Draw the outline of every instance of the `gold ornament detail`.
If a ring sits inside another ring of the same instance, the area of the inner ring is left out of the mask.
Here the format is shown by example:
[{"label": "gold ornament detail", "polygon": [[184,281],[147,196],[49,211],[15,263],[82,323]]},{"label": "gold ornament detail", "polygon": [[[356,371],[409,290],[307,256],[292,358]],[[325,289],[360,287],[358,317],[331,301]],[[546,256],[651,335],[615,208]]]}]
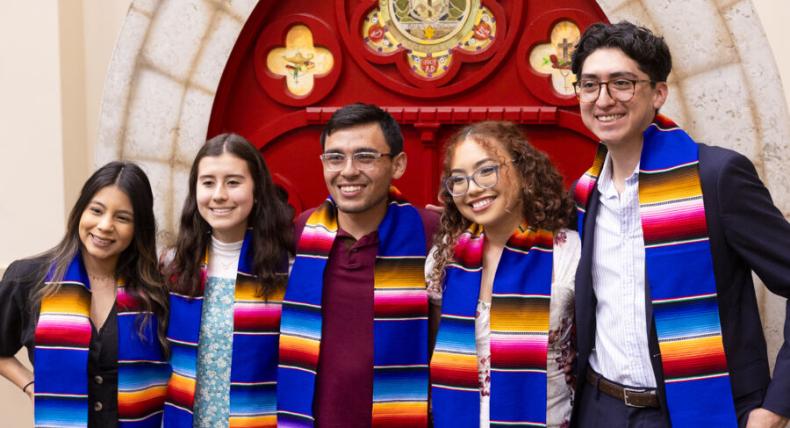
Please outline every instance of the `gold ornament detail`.
[{"label": "gold ornament detail", "polygon": [[431,80],[439,78],[446,74],[453,62],[454,51],[461,50],[467,53],[481,52],[490,46],[496,38],[496,21],[492,12],[487,8],[481,5],[480,0],[380,0],[378,7],[370,11],[364,20],[361,29],[364,42],[370,50],[379,55],[389,55],[401,49],[405,50],[406,58],[412,73],[424,79]]},{"label": "gold ornament detail", "polygon": [[330,72],[334,65],[334,57],[328,49],[314,46],[312,32],[307,26],[299,24],[290,28],[286,36],[285,46],[272,49],[267,56],[267,69],[272,73],[286,77],[286,86],[288,91],[295,96],[300,97],[307,96],[313,89],[315,82],[315,78],[319,78]]}]

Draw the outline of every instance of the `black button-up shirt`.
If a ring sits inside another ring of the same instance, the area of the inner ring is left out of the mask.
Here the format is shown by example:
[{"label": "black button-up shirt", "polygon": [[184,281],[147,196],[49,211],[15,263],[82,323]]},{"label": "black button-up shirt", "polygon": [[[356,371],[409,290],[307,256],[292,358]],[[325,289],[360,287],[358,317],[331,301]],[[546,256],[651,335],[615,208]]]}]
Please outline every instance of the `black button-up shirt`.
[{"label": "black button-up shirt", "polygon": [[[43,259],[22,260],[12,263],[7,270],[0,284],[0,357],[13,357],[23,345],[27,348],[30,361],[34,363],[35,333],[38,311],[33,308],[32,296],[43,272]],[[117,313],[114,306],[101,329],[98,332],[91,321],[92,334],[89,346],[87,385],[88,383],[88,426],[92,428],[117,427],[118,411],[117,397],[118,367]]]}]

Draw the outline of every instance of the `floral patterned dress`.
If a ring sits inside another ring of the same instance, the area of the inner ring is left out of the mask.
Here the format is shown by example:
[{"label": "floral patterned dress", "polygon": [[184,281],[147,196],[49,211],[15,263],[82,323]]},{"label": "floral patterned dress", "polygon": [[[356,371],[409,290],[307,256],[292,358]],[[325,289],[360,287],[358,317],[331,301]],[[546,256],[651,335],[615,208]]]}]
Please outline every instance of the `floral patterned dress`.
[{"label": "floral patterned dress", "polygon": [[229,402],[231,361],[232,357],[233,322],[233,309],[237,267],[242,241],[226,244],[213,239],[210,251],[208,276],[205,288],[198,351],[194,427],[216,427],[220,428],[229,426]]}]

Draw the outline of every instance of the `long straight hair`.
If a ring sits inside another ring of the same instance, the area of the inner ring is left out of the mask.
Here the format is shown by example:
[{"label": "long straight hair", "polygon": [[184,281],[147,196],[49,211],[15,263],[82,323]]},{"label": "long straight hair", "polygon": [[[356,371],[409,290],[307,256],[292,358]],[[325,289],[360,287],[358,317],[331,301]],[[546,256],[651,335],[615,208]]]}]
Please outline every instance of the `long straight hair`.
[{"label": "long straight hair", "polygon": [[[168,311],[167,294],[158,266],[156,254],[156,224],[153,209],[153,196],[149,180],[141,168],[134,163],[122,161],[114,161],[103,166],[93,173],[83,186],[77,201],[70,212],[66,227],[66,233],[57,245],[42,255],[48,261],[40,275],[40,284],[35,300],[35,308],[39,307],[42,298],[57,293],[60,288],[60,284],[70,263],[83,248],[79,235],[79,226],[82,215],[96,194],[105,187],[116,186],[129,198],[133,209],[133,219],[134,231],[131,243],[119,256],[115,272],[116,278],[123,278],[126,282],[125,289],[141,303],[143,311],[153,313],[158,319],[157,337],[163,349],[167,350],[166,332]],[[147,314],[138,321],[141,335],[149,320]],[[51,268],[53,273],[50,283],[45,283],[46,277]]]},{"label": "long straight hair", "polygon": [[287,256],[293,252],[292,210],[278,190],[264,161],[257,149],[248,141],[238,134],[226,133],[213,137],[204,144],[198,152],[192,164],[189,177],[189,190],[183,205],[178,236],[176,242],[173,260],[164,270],[172,291],[189,296],[196,296],[202,294],[200,268],[205,252],[210,241],[211,227],[198,211],[196,199],[196,192],[199,164],[203,158],[220,156],[226,152],[246,162],[254,183],[253,194],[254,204],[247,220],[247,226],[252,229],[252,249],[253,253],[252,272],[256,276],[261,286],[258,290],[258,295],[265,296],[276,286],[282,285],[286,279]]}]

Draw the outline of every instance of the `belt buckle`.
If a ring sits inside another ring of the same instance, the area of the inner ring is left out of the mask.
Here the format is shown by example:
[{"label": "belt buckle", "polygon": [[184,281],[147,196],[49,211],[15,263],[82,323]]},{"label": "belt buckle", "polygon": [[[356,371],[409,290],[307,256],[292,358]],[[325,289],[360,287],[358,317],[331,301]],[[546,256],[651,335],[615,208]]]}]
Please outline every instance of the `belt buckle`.
[{"label": "belt buckle", "polygon": [[623,396],[624,404],[627,406],[637,408],[644,408],[647,406],[638,405],[630,402],[630,393],[641,393],[645,392],[645,390],[623,387]]}]

